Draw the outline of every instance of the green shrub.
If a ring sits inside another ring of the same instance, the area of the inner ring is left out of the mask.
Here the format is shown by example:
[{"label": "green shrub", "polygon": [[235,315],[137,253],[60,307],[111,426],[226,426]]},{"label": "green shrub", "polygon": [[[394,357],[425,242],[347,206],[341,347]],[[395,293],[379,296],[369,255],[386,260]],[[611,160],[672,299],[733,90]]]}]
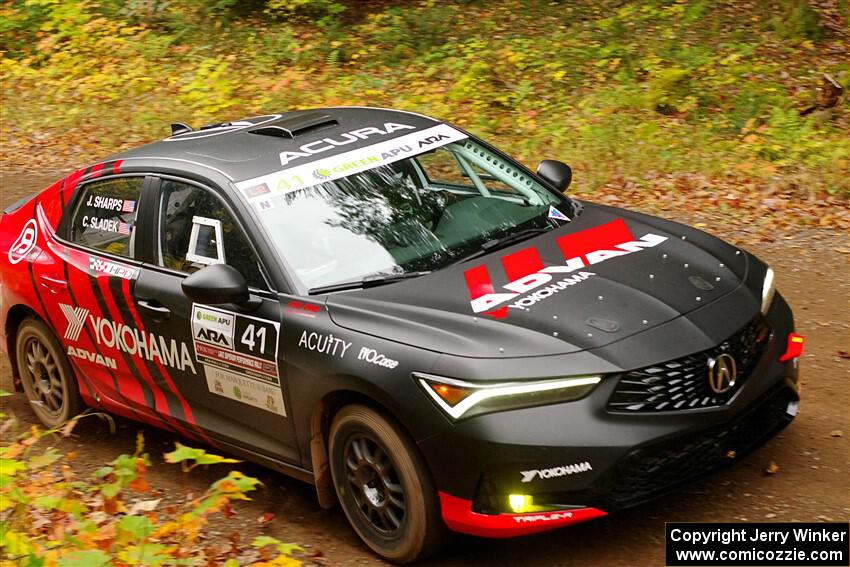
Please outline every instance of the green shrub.
[{"label": "green shrub", "polygon": [[[223,564],[228,567],[244,564],[244,558],[253,555],[251,565],[279,565],[295,567],[301,563],[291,555],[300,548],[266,536],[257,537],[249,545],[257,551],[246,555],[244,547],[201,544],[205,529],[214,514],[232,515],[231,506],[236,501],[249,499],[248,494],[261,487],[260,481],[233,469],[199,496],[178,506],[158,507],[158,500],[144,498],[150,490],[146,474],[151,464],[140,432],[134,453],[120,455],[88,477],[76,477],[71,465],[72,457],[46,445],[57,435],[69,436],[77,420],[73,420],[58,431],[43,431],[36,427],[18,435],[8,435],[14,426],[9,420],[2,425],[4,433],[0,453],[0,558],[0,566],[25,565],[29,566],[88,567],[119,565],[200,565]],[[177,443],[175,450],[164,455],[167,463],[180,463],[185,475],[198,466],[238,462]]]}]

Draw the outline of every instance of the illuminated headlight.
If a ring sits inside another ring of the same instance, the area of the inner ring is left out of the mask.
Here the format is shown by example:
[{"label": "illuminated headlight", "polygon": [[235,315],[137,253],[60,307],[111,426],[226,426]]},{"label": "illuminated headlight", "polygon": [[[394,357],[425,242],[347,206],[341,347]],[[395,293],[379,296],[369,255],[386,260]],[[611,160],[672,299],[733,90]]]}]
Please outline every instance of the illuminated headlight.
[{"label": "illuminated headlight", "polygon": [[426,392],[438,405],[445,412],[455,420],[480,414],[569,401],[581,398],[592,390],[601,380],[601,376],[579,376],[531,382],[481,383],[473,383],[426,374],[414,373],[416,379]]},{"label": "illuminated headlight", "polygon": [[768,267],[765,276],[763,283],[762,295],[761,312],[762,314],[766,315],[770,307],[775,293],[774,276],[774,271]]}]

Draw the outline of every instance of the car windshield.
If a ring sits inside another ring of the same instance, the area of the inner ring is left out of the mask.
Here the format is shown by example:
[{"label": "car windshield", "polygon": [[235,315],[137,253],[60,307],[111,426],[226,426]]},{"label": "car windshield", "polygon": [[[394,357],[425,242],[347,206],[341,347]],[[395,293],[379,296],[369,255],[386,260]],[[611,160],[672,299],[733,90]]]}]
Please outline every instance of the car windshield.
[{"label": "car windshield", "polygon": [[[388,164],[388,159],[377,159],[374,167],[343,176],[333,174],[348,167],[371,165],[367,159],[360,156],[355,161],[343,156],[326,164],[315,162],[308,166],[304,175],[275,178],[278,191],[270,191],[265,183],[242,189],[254,203],[260,219],[281,255],[307,289],[360,279],[377,274],[400,274],[438,270],[481,249],[482,244],[530,229],[545,229],[557,226],[549,207],[561,207],[558,212],[571,213],[569,201],[544,187],[516,165],[469,139],[462,139]],[[301,180],[308,175],[313,179],[330,179],[310,185]]]}]

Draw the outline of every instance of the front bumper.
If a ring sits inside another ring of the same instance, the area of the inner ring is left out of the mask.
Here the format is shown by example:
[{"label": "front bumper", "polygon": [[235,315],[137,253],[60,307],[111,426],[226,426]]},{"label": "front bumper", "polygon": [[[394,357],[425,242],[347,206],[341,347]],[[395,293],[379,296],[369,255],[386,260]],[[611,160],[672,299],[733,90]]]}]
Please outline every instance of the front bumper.
[{"label": "front bumper", "polygon": [[[574,402],[484,415],[455,423],[451,431],[419,442],[439,488],[444,521],[452,530],[487,537],[509,537],[542,531],[603,516],[606,510],[633,506],[658,497],[690,481],[736,462],[769,440],[794,418],[799,403],[797,361],[779,362],[794,324],[786,303],[780,298],[768,317],[773,333],[762,355],[745,382],[726,405],[714,408],[631,414],[610,411],[607,403],[618,382],[616,375],[605,379],[590,396]],[[540,511],[514,514],[506,503],[509,494],[530,495]]]}]

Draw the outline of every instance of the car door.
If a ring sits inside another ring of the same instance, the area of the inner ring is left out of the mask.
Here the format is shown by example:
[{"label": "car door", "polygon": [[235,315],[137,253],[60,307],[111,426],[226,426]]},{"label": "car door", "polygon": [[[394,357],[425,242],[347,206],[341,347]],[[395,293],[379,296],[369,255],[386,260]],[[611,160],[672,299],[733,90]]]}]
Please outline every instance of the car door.
[{"label": "car door", "polygon": [[143,175],[115,175],[86,182],[78,187],[59,227],[52,256],[60,260],[50,267],[51,272],[39,274],[39,284],[46,292],[45,307],[56,326],[67,353],[76,370],[84,394],[113,412],[162,427],[176,429],[175,421],[162,418],[168,415],[169,396],[154,385],[146,357],[148,349],[129,294],[140,272],[140,232],[137,221],[144,195],[150,190],[150,180]]},{"label": "car door", "polygon": [[[162,387],[177,390],[183,399],[182,416],[188,427],[198,430],[212,439],[293,463],[300,461],[291,421],[287,416],[281,345],[281,307],[265,277],[257,254],[231,207],[211,188],[187,180],[163,177],[155,181],[155,195],[148,220],[153,228],[151,245],[133,293],[133,298],[146,331],[158,338],[150,343],[159,347],[157,358],[163,369],[157,379]],[[257,302],[248,309],[233,305],[196,305],[182,292],[181,283],[190,274],[216,263],[225,263],[237,269],[245,278]]]}]

